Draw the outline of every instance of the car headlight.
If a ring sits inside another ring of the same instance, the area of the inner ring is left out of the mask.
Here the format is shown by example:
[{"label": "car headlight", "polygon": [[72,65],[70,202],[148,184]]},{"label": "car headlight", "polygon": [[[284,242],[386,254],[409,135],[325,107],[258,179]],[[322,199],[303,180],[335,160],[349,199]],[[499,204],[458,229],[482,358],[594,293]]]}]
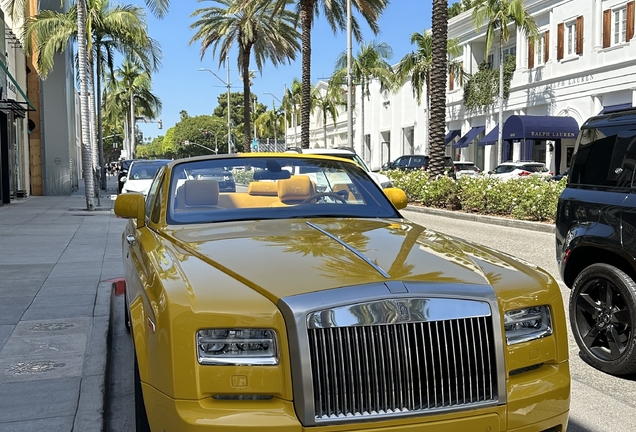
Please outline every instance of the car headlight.
[{"label": "car headlight", "polygon": [[200,364],[213,365],[277,365],[279,360],[277,346],[276,334],[274,330],[266,329],[206,329],[196,332],[197,346],[197,356]]},{"label": "car headlight", "polygon": [[380,184],[382,189],[386,188],[390,188],[394,187],[393,182],[391,181],[385,181],[387,182],[383,182]]},{"label": "car headlight", "polygon": [[525,342],[551,335],[553,331],[551,324],[550,310],[548,306],[537,306],[527,308],[504,312],[504,325],[507,343],[509,345]]}]

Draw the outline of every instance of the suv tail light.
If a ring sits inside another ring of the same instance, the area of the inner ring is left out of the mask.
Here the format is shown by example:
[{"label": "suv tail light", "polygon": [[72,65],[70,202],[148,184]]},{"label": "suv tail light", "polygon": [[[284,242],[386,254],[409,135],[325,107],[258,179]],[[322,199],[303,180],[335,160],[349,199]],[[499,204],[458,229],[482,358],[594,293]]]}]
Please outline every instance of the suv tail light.
[{"label": "suv tail light", "polygon": [[527,171],[523,171],[519,173],[519,175],[520,177],[527,176],[531,175],[532,173]]}]

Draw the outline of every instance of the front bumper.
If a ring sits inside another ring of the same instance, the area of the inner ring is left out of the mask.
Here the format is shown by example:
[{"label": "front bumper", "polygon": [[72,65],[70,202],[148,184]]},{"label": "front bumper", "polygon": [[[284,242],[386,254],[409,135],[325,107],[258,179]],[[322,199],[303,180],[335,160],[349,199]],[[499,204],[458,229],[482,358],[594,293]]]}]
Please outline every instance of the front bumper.
[{"label": "front bumper", "polygon": [[569,364],[545,366],[538,370],[516,376],[508,382],[509,393],[507,405],[453,413],[396,418],[388,420],[370,421],[306,428],[301,425],[295,414],[293,402],[277,399],[258,401],[221,401],[210,398],[202,400],[173,400],[150,386],[143,384],[143,391],[149,419],[152,430],[171,432],[235,431],[312,432],[360,431],[369,432],[391,431],[410,432],[449,432],[463,430],[534,432],[563,432],[567,429],[570,395]]}]

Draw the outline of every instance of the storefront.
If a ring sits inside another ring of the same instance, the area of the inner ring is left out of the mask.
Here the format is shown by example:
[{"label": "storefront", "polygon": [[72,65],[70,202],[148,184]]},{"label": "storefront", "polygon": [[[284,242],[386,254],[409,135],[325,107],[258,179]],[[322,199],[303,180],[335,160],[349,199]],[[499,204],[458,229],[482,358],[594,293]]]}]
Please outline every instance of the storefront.
[{"label": "storefront", "polygon": [[[26,81],[26,70],[24,57],[16,56],[16,51],[22,52],[20,43],[10,30],[6,30],[9,36],[4,32],[0,32],[0,45],[5,47],[4,52],[0,52],[0,205],[10,203],[12,199],[26,197],[29,189],[29,166],[27,134],[28,125],[26,117],[27,112],[35,110],[15,77],[19,77]],[[5,29],[3,16],[0,22]]]}]

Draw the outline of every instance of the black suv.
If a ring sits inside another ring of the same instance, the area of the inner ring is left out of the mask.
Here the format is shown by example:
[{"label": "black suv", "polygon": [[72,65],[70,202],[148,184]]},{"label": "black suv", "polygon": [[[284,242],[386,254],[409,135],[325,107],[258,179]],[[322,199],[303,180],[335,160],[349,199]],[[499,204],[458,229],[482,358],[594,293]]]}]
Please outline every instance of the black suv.
[{"label": "black suv", "polygon": [[636,108],[624,111],[592,117],[583,124],[575,145],[566,188],[559,198],[556,219],[556,254],[562,279],[571,290],[569,305],[570,323],[582,358],[593,366],[607,373],[621,375],[636,372],[636,186],[634,180],[634,169],[636,161]]},{"label": "black suv", "polygon": [[[382,167],[383,170],[397,169],[404,170],[414,170],[418,169],[424,171],[428,170],[430,159],[429,155],[404,155],[399,157],[392,162],[385,163]],[[451,157],[445,155],[444,160],[444,165],[447,169],[453,167],[453,161]]]}]

